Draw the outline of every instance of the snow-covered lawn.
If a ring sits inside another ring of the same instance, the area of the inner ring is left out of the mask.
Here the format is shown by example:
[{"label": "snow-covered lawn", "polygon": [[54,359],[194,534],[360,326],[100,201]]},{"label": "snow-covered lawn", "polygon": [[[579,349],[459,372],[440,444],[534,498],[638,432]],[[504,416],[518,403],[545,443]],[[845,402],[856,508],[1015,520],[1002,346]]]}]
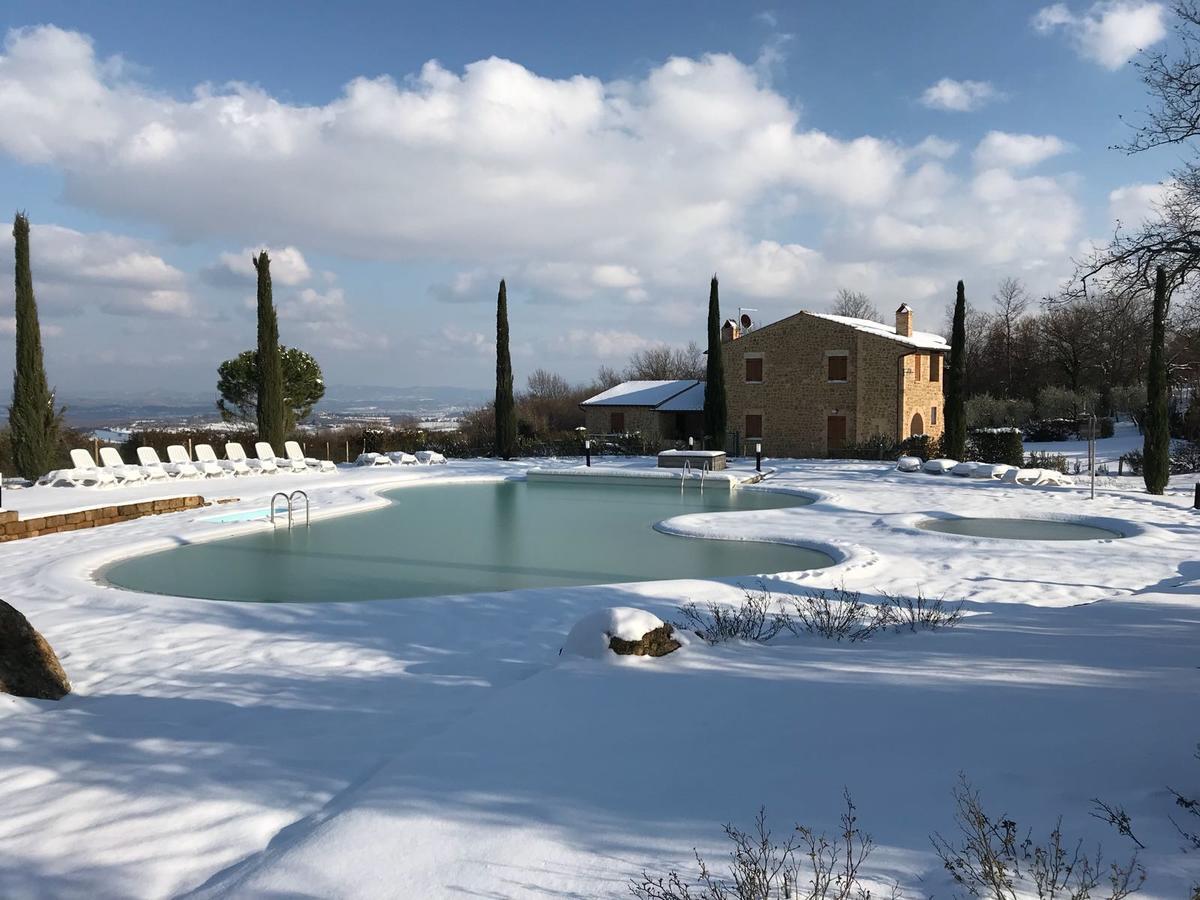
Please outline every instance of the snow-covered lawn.
[{"label": "snow-covered lawn", "polygon": [[[89,576],[99,563],[132,549],[264,526],[213,525],[210,509],[0,545],[3,597],[23,611],[59,652],[76,691],[59,703],[0,697],[0,897],[619,897],[642,867],[690,866],[692,848],[723,858],[722,822],[749,825],[760,804],[780,832],[797,821],[832,830],[845,785],[878,846],[866,868],[883,882],[898,880],[909,898],[952,895],[928,835],[953,831],[951,789],[964,771],[991,805],[1044,835],[1061,813],[1066,834],[1103,841],[1110,857],[1124,856],[1128,844],[1088,814],[1093,796],[1127,808],[1146,850],[1147,896],[1177,899],[1200,874],[1199,859],[1180,852],[1168,786],[1200,795],[1200,667],[1200,512],[1190,510],[1192,477],[1177,478],[1164,498],[1104,486],[1095,502],[1076,489],[1041,489],[894,471],[885,464],[781,462],[762,488],[814,491],[822,500],[802,508],[683,517],[666,527],[679,533],[741,539],[812,540],[837,546],[847,558],[834,568],[764,582],[776,594],[844,584],[867,594],[916,591],[966,600],[969,616],[953,631],[884,635],[853,646],[799,638],[711,647],[696,639],[664,659],[591,660],[557,655],[572,624],[602,606],[638,607],[671,621],[681,602],[737,602],[742,591],[732,582],[680,581],[350,604],[256,605],[145,596],[96,585]],[[453,462],[444,467],[360,470],[143,488],[6,490],[3,500],[25,514],[175,492],[241,498],[220,512],[263,507],[274,490],[309,489],[315,514],[364,509],[398,481],[515,475],[525,463]],[[937,514],[1120,520],[1131,536],[1114,542],[1040,543],[971,539],[917,530],[917,518]]]}]

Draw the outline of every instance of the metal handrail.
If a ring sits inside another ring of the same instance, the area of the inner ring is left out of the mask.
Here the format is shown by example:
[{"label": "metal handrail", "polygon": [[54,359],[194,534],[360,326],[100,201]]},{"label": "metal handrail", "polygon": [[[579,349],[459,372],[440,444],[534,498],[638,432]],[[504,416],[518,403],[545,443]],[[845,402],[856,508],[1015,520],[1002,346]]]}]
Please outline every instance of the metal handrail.
[{"label": "metal handrail", "polygon": [[681,495],[685,487],[687,478],[692,470],[691,460],[685,458],[681,471]]},{"label": "metal handrail", "polygon": [[310,502],[306,491],[297,489],[290,494],[280,491],[272,495],[270,503],[270,524],[275,525],[276,508],[275,503],[276,498],[283,497],[287,504],[287,520],[289,531],[293,524],[293,499],[298,495],[303,497],[305,504],[306,521],[305,522],[306,528],[310,526]]},{"label": "metal handrail", "polygon": [[290,498],[285,492],[279,491],[272,495],[270,503],[270,520],[272,525],[275,526],[275,513],[276,515],[275,504],[276,498],[283,497],[286,503],[288,504],[287,509],[289,528],[291,527],[291,509]]},{"label": "metal handrail", "polygon": [[297,494],[303,497],[305,504],[306,521],[305,522],[306,528],[310,526],[310,502],[307,493],[303,490],[298,489],[294,491],[288,496],[289,508],[289,518],[291,512],[292,500]]}]

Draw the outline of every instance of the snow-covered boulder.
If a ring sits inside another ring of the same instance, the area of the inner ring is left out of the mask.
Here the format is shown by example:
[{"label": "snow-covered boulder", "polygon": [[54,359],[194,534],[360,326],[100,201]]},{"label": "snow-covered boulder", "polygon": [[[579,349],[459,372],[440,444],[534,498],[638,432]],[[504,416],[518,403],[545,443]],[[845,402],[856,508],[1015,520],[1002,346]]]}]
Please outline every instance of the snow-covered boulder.
[{"label": "snow-covered boulder", "polygon": [[403,451],[395,451],[384,454],[391,460],[393,464],[406,465],[417,464],[417,458],[413,455]]},{"label": "snow-covered boulder", "polygon": [[417,462],[428,465],[437,464],[446,464],[446,459],[444,455],[434,451],[424,450],[417,452],[415,456]]},{"label": "snow-covered boulder", "polygon": [[71,691],[71,685],[54,651],[43,637],[18,610],[0,599],[0,692],[31,698],[58,700]]},{"label": "snow-covered boulder", "polygon": [[981,464],[977,462],[960,462],[951,470],[951,474],[961,477],[969,477],[979,468]]},{"label": "snow-covered boulder", "polygon": [[919,472],[922,466],[922,461],[919,457],[905,456],[901,456],[897,461],[897,470],[904,472]]},{"label": "snow-covered boulder", "polygon": [[950,472],[959,464],[957,461],[948,459],[932,459],[925,462],[922,470],[927,473],[941,475]]},{"label": "snow-covered boulder", "polygon": [[611,655],[663,656],[679,648],[684,643],[676,637],[671,626],[647,611],[628,607],[615,607],[598,610],[584,617],[567,634],[561,653],[596,659],[607,658]]}]

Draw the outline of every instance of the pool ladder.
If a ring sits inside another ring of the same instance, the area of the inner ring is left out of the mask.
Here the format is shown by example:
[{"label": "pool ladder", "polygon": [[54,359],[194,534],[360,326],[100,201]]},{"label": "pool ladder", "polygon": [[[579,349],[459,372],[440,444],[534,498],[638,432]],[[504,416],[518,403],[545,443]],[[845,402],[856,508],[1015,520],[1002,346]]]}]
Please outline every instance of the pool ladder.
[{"label": "pool ladder", "polygon": [[[682,493],[689,475],[693,473],[693,468],[691,460],[685,460],[681,473],[681,493]],[[706,474],[709,469],[709,464],[707,461],[702,464],[700,471],[700,492],[703,493],[704,485]]]},{"label": "pool ladder", "polygon": [[305,523],[306,529],[310,524],[310,504],[308,494],[303,490],[295,490],[289,494],[281,491],[275,493],[271,499],[270,522],[275,526],[276,508],[276,498],[283,497],[287,505],[287,522],[289,531],[293,524],[293,499],[298,495],[304,499]]}]

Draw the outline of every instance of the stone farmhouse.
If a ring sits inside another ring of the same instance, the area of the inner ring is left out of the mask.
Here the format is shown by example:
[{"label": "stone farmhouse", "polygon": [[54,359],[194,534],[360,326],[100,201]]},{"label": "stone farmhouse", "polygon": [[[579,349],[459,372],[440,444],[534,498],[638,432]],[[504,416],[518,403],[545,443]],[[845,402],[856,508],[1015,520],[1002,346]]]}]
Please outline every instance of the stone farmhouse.
[{"label": "stone farmhouse", "polygon": [[666,381],[627,381],[582,402],[587,430],[592,434],[617,434],[640,433],[651,442],[660,442],[666,445],[686,441],[689,436],[694,437],[699,447],[703,434],[704,381],[690,380]]},{"label": "stone farmhouse", "polygon": [[[879,435],[895,441],[921,434],[939,437],[943,429],[943,362],[949,348],[942,336],[914,330],[912,309],[901,304],[892,326],[872,321],[804,311],[765,326],[744,330],[732,319],[722,326],[722,347],[728,415],[728,451],[749,455],[760,442],[767,456],[824,457],[849,444]],[[625,382],[582,403],[589,433],[640,433],[667,446],[693,436],[699,445],[703,432],[703,381]]]}]

